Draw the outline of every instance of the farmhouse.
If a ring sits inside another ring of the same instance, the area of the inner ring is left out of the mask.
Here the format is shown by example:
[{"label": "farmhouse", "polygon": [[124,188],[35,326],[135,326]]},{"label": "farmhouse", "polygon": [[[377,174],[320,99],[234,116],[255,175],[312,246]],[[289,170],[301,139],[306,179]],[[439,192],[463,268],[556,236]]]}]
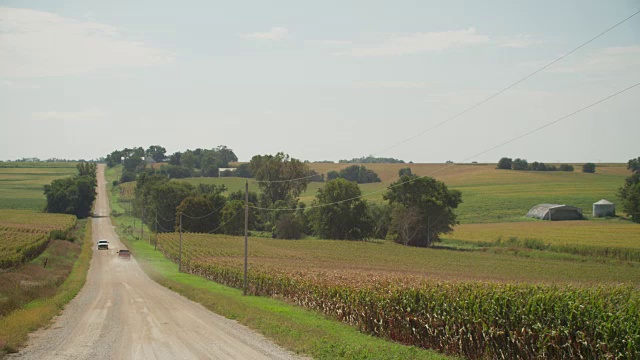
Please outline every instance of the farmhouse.
[{"label": "farmhouse", "polygon": [[593,204],[593,217],[606,217],[615,216],[615,206],[612,202],[608,201],[605,199],[601,199],[601,200]]},{"label": "farmhouse", "polygon": [[539,204],[530,209],[526,216],[543,220],[583,220],[582,209],[570,206],[557,204]]}]

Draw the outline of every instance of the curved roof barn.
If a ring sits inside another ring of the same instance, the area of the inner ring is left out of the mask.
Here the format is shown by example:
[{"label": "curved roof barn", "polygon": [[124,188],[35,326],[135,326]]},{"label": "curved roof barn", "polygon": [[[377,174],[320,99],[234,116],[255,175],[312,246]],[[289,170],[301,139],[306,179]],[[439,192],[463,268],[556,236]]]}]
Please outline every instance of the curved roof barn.
[{"label": "curved roof barn", "polygon": [[535,206],[530,209],[526,216],[543,220],[580,220],[584,219],[582,213],[582,209],[575,207],[565,205],[557,204],[540,204]]}]

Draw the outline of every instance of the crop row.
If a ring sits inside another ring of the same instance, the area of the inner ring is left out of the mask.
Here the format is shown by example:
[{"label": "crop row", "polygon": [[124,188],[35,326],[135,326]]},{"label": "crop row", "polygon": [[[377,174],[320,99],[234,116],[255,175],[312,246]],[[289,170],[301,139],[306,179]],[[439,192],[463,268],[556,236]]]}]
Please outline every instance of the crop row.
[{"label": "crop row", "polygon": [[[303,269],[294,272],[262,267],[252,267],[249,274],[249,293],[279,297],[334,317],[365,332],[403,343],[433,349],[474,359],[483,358],[640,358],[640,296],[636,288],[603,286],[595,287],[565,287],[542,285],[479,283],[430,282],[400,284],[389,279],[382,279],[375,284],[362,278],[362,286],[352,283],[333,282],[324,277],[308,276]],[[190,246],[183,246],[183,270],[238,289],[244,284],[241,263],[236,257],[224,259]],[[177,237],[168,234],[160,237],[160,248],[170,259],[178,260],[178,246]]]},{"label": "crop row", "polygon": [[0,268],[6,268],[18,265],[40,254],[47,246],[49,239],[54,238],[64,238],[75,225],[76,221],[75,216],[59,214],[52,214],[36,213],[29,211],[7,210],[0,210],[0,215],[2,220],[0,220]]}]

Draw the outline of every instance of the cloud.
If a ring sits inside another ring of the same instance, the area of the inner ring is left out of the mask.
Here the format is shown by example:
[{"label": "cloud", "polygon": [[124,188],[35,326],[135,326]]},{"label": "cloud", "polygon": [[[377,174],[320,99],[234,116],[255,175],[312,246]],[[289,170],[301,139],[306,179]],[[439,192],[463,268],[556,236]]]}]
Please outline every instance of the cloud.
[{"label": "cloud", "polygon": [[19,82],[8,80],[2,80],[0,83],[3,86],[16,89],[38,89],[41,87],[39,84],[24,82]]},{"label": "cloud", "polygon": [[50,121],[82,121],[101,120],[106,117],[106,113],[100,110],[92,109],[93,110],[81,111],[57,111],[35,112],[32,113],[32,118],[37,120]]},{"label": "cloud", "polygon": [[531,35],[525,34],[519,34],[512,37],[503,37],[497,40],[497,47],[518,48],[524,48],[529,47],[533,45],[541,44],[543,42],[540,40],[535,40]]},{"label": "cloud", "polygon": [[318,40],[317,42],[320,44],[330,46],[340,46],[351,45],[352,43],[351,41],[343,40]]},{"label": "cloud", "polygon": [[381,42],[372,44],[362,45],[356,45],[346,51],[338,53],[340,55],[348,55],[358,57],[394,56],[409,55],[433,52],[441,52],[450,49],[491,43],[489,36],[478,34],[474,28],[450,31],[403,34],[395,34],[387,35]]},{"label": "cloud", "polygon": [[424,89],[430,87],[431,84],[426,82],[410,81],[358,81],[353,83],[354,87],[359,88],[373,88],[396,89]]},{"label": "cloud", "polygon": [[637,73],[639,69],[638,64],[640,64],[640,45],[629,45],[631,46],[611,47],[605,48],[574,60],[571,64],[550,69],[550,71],[558,73],[578,73],[601,74],[606,74],[616,72],[632,72]]},{"label": "cloud", "polygon": [[120,67],[144,67],[173,62],[173,55],[165,51],[152,48],[139,41],[124,37],[118,28],[96,22],[90,19],[78,20],[65,18],[55,14],[35,10],[0,7],[0,70],[0,77],[13,78],[26,78],[73,75]]},{"label": "cloud", "polygon": [[288,29],[285,27],[273,27],[267,32],[261,32],[249,33],[240,35],[243,39],[264,40],[280,40],[288,35]]}]

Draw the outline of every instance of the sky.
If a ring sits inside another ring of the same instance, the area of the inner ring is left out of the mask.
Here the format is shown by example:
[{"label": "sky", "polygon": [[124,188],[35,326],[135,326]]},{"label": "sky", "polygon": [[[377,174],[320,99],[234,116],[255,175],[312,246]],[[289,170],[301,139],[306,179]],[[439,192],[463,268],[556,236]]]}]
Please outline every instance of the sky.
[{"label": "sky", "polygon": [[448,120],[570,51],[639,10],[639,0],[587,1],[232,1],[0,1],[0,161],[26,157],[95,159],[125,147],[163,145],[169,152],[225,145],[234,150],[240,161],[248,161],[253,155],[285,152],[298,159],[313,161],[347,159],[370,155],[419,162],[497,162],[502,156],[547,162],[622,162],[640,156],[640,86],[506,145],[486,151],[640,82],[640,13],[565,58],[501,94],[455,118]]}]

